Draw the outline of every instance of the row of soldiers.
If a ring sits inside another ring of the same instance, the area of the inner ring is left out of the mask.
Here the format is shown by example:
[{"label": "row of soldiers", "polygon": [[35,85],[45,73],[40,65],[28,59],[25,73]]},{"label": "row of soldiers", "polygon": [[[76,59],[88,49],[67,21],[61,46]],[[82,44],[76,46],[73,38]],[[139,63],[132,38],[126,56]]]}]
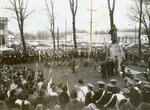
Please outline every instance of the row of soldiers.
[{"label": "row of soldiers", "polygon": [[[109,81],[111,82],[106,84],[106,83],[102,81],[98,81],[97,83],[99,86],[99,91],[98,89],[95,93],[94,90],[94,86],[90,83],[87,84],[88,88],[88,91],[85,96],[85,105],[90,105],[88,104],[94,103],[99,109],[100,110],[149,110],[150,108],[150,82],[145,81],[141,81],[137,78],[133,79],[134,80],[129,80],[127,76],[124,80],[125,82],[125,87],[121,90],[116,84],[117,80],[116,79],[112,79]],[[81,82],[83,81],[79,81],[81,84],[78,91],[79,96],[82,96],[82,101],[84,99],[82,94],[85,92],[86,92],[86,86],[82,83]]]},{"label": "row of soldiers", "polygon": [[[73,49],[63,50],[61,49],[53,51],[55,50],[46,49],[48,50],[34,49],[28,49],[27,52],[24,52],[19,49],[15,49],[14,51],[8,51],[0,53],[0,60],[1,64],[9,64],[11,65],[16,64],[35,62],[33,61],[44,62],[61,61],[63,62],[71,58],[88,58],[89,53],[88,49],[80,48],[82,49]],[[105,59],[105,53],[103,49],[104,48],[96,49],[98,48],[94,48],[91,52],[90,55],[91,53],[90,57],[94,59],[95,59],[95,61],[101,60],[101,61]]]}]

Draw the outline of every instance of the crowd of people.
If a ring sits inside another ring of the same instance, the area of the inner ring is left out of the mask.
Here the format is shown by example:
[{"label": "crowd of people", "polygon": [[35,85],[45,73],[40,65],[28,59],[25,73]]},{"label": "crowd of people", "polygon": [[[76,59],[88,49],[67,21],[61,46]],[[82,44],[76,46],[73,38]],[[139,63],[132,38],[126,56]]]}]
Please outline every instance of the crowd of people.
[{"label": "crowd of people", "polygon": [[[75,63],[76,59],[88,58],[89,53],[89,49],[80,49],[58,50],[37,50],[31,49],[24,53],[22,51],[18,50],[6,52],[0,55],[1,60],[0,71],[0,110],[149,110],[150,106],[150,74],[148,73],[143,74],[146,80],[139,79],[132,74],[130,70],[125,71],[126,61],[129,60],[137,61],[136,54],[133,54],[133,52],[127,52],[125,59],[124,58],[119,66],[117,55],[114,60],[110,58],[106,58],[106,54],[104,48],[93,48],[90,54],[90,58],[95,62],[101,62],[99,71],[103,79],[97,82],[97,84],[99,87],[97,90],[94,85],[90,83],[85,83],[83,79],[77,79],[78,83],[79,84],[75,84],[72,90],[69,89],[69,85],[67,79],[65,84],[58,81],[56,85],[51,79],[51,75],[50,74],[46,80],[44,76],[44,71],[40,70],[39,71],[23,66],[14,66],[14,64],[18,64],[36,62],[42,62],[46,67],[53,62],[61,62],[61,64],[65,64],[62,62],[69,62],[71,58],[70,66],[74,74],[75,72]],[[117,76],[121,75],[123,87],[118,87],[116,79],[112,79],[107,83],[102,80],[107,78],[111,78],[113,75]],[[150,58],[148,52],[144,58],[150,66]],[[88,62],[83,62],[85,67],[88,65]],[[121,67],[121,72],[117,71],[120,65]],[[98,68],[93,64],[92,67]]]},{"label": "crowd of people", "polygon": [[[101,80],[96,83],[100,86],[97,91],[92,83],[85,83],[83,79],[77,79],[79,84],[75,84],[72,90],[69,90],[68,83],[64,84],[58,81],[57,84],[53,83],[49,74],[48,82],[44,77],[44,72],[39,70],[39,71],[34,70],[23,66],[15,66],[1,65],[0,70],[1,71],[0,78],[0,110],[149,110],[150,106],[150,82],[145,80],[141,81],[141,80],[137,78],[129,71],[125,73],[123,79],[124,83],[124,87],[118,87],[117,83],[118,83],[116,79],[112,79],[107,83]],[[103,73],[103,71],[100,72]]]},{"label": "crowd of people", "polygon": [[[13,51],[8,51],[1,53],[0,54],[0,60],[2,64],[7,64],[11,65],[16,64],[28,63],[36,61],[41,62],[48,62],[57,61],[61,61],[63,62],[69,60],[67,59],[76,58],[88,58],[89,54],[89,50],[84,48],[79,48],[81,49],[70,49],[66,50],[60,49],[54,51],[53,49],[28,49],[26,53],[20,50],[21,49],[16,49]],[[105,60],[105,53],[103,48],[95,48],[91,51],[90,56],[92,58],[96,60],[94,61],[102,60],[100,61]]]},{"label": "crowd of people", "polygon": [[131,48],[125,51],[125,57],[126,59],[124,60],[129,61],[131,62],[132,60],[132,65],[139,66],[146,68],[149,68],[150,71],[150,50],[149,49],[145,49],[141,51],[141,56],[142,64],[141,65],[137,65],[139,64],[138,60],[139,62],[138,52],[140,51],[136,48]]}]

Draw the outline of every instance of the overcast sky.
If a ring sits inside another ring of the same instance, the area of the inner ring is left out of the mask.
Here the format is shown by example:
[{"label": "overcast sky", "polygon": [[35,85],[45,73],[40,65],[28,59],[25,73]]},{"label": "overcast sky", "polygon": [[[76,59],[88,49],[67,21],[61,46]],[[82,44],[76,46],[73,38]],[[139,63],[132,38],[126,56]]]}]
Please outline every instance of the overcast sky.
[{"label": "overcast sky", "polygon": [[[47,30],[48,24],[48,20],[45,6],[45,0],[29,0],[29,5],[28,9],[29,11],[34,9],[35,11],[36,12],[29,16],[25,23],[25,32],[35,33],[40,30]],[[107,6],[107,0],[93,0],[93,9],[97,11],[94,11],[93,14],[93,30],[106,30],[110,28],[109,23],[109,14]],[[55,0],[55,7],[56,23],[56,27],[59,26],[60,30],[61,31],[65,31],[65,18],[67,21],[67,26],[68,30],[71,30],[72,22],[72,18],[70,9],[69,4],[69,0]],[[123,29],[131,27],[132,26],[128,24],[132,24],[131,20],[129,19],[127,15],[128,9],[131,5],[132,4],[132,0],[116,0],[115,15],[115,22],[116,26],[120,29]],[[90,12],[86,10],[90,8],[90,0],[77,0],[79,1],[78,12],[77,10],[76,21],[76,28],[78,29],[89,30],[89,26],[90,26],[89,22],[90,18]],[[14,31],[12,32],[17,32],[18,30],[17,24],[14,19],[11,18],[12,14],[8,11],[7,11],[3,9],[9,5],[9,4],[8,0],[0,0],[0,16],[5,16],[9,18],[9,24],[8,26],[9,30]]]}]

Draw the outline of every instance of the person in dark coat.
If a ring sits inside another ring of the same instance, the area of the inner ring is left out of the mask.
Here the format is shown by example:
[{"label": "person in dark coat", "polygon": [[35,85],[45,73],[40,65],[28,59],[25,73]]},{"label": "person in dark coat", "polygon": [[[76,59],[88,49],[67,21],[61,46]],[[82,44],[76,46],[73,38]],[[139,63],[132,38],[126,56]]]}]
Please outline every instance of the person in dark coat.
[{"label": "person in dark coat", "polygon": [[81,102],[77,100],[77,95],[76,90],[73,90],[71,94],[71,100],[66,106],[65,110],[81,110],[84,106],[85,105]]},{"label": "person in dark coat", "polygon": [[114,94],[120,93],[120,89],[119,86],[118,88],[116,84],[117,80],[115,79],[111,79],[110,82],[113,86],[112,91],[113,95]]},{"label": "person in dark coat", "polygon": [[113,91],[112,93],[113,89],[114,85],[113,85],[109,83],[107,85],[106,83],[107,91],[107,95],[105,97],[105,102],[104,107],[107,108],[111,108],[111,109],[115,108],[116,102],[117,104],[117,98],[113,93]]},{"label": "person in dark coat", "polygon": [[64,110],[66,106],[67,102],[68,104],[70,100],[69,97],[69,96],[67,92],[67,86],[65,86],[64,85],[63,90],[60,94],[59,97],[59,101],[61,109],[62,110]]},{"label": "person in dark coat", "polygon": [[111,59],[110,64],[110,68],[111,76],[114,76],[114,63],[113,59]]},{"label": "person in dark coat", "polygon": [[146,103],[150,103],[150,85],[146,84],[145,84],[143,88],[142,97],[142,101]]},{"label": "person in dark coat", "polygon": [[10,97],[8,97],[7,101],[6,99],[6,103],[8,107],[9,108],[16,108],[15,102],[17,99],[15,95],[16,90],[15,92],[15,90],[11,90],[10,93]]},{"label": "person in dark coat", "polygon": [[7,106],[5,102],[6,96],[4,91],[0,90],[0,110],[8,110]]},{"label": "person in dark coat", "polygon": [[87,84],[89,91],[89,93],[88,91],[85,97],[85,105],[87,105],[94,102],[94,93],[93,88],[94,86],[90,83]]},{"label": "person in dark coat", "polygon": [[123,88],[122,91],[122,93],[124,97],[124,99],[121,99],[118,104],[118,105],[119,108],[117,109],[122,110],[136,110],[136,107],[135,106],[131,104],[130,100],[130,96],[129,96],[130,94],[130,90],[127,88]]},{"label": "person in dark coat", "polygon": [[109,57],[106,62],[106,66],[107,76],[110,77],[111,75],[111,62]]},{"label": "person in dark coat", "polygon": [[130,91],[130,99],[131,105],[132,103],[135,107],[139,106],[140,102],[141,104],[142,98],[142,94],[140,93],[139,92],[137,89],[135,89],[134,85],[131,85],[131,87],[129,87]]},{"label": "person in dark coat", "polygon": [[101,65],[101,69],[102,79],[106,79],[106,70],[107,66],[106,68],[106,62],[104,61]]},{"label": "person in dark coat", "polygon": [[118,75],[118,62],[119,64],[118,58],[119,57],[115,56],[114,65],[115,75]]},{"label": "person in dark coat", "polygon": [[96,105],[99,109],[105,104],[105,97],[107,93],[105,89],[104,90],[105,84],[105,82],[101,81],[99,81],[97,82],[99,86],[99,90],[95,93],[94,97],[94,101]]}]

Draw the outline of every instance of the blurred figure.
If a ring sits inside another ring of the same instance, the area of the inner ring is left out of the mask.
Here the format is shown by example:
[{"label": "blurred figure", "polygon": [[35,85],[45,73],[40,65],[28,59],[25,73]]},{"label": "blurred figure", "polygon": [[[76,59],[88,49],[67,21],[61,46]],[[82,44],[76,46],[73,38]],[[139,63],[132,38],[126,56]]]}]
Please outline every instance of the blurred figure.
[{"label": "blurred figure", "polygon": [[85,97],[88,91],[88,87],[85,85],[83,80],[81,79],[80,78],[78,82],[79,84],[80,85],[75,85],[77,90],[76,89],[77,93],[77,100],[83,102],[84,104],[85,100]]},{"label": "blurred figure", "polygon": [[84,104],[81,102],[77,100],[77,95],[76,90],[73,90],[71,94],[71,101],[66,105],[66,109],[64,110],[81,110],[83,108]]},{"label": "blurred figure", "polygon": [[90,83],[88,83],[87,86],[88,86],[88,90],[89,90],[86,95],[85,100],[85,105],[87,105],[94,102],[94,93],[93,88],[94,86]]},{"label": "blurred figure", "polygon": [[64,110],[66,106],[67,102],[68,104],[70,100],[68,93],[67,92],[67,86],[65,86],[64,85],[63,90],[59,95],[59,101],[61,109],[62,110]]}]

